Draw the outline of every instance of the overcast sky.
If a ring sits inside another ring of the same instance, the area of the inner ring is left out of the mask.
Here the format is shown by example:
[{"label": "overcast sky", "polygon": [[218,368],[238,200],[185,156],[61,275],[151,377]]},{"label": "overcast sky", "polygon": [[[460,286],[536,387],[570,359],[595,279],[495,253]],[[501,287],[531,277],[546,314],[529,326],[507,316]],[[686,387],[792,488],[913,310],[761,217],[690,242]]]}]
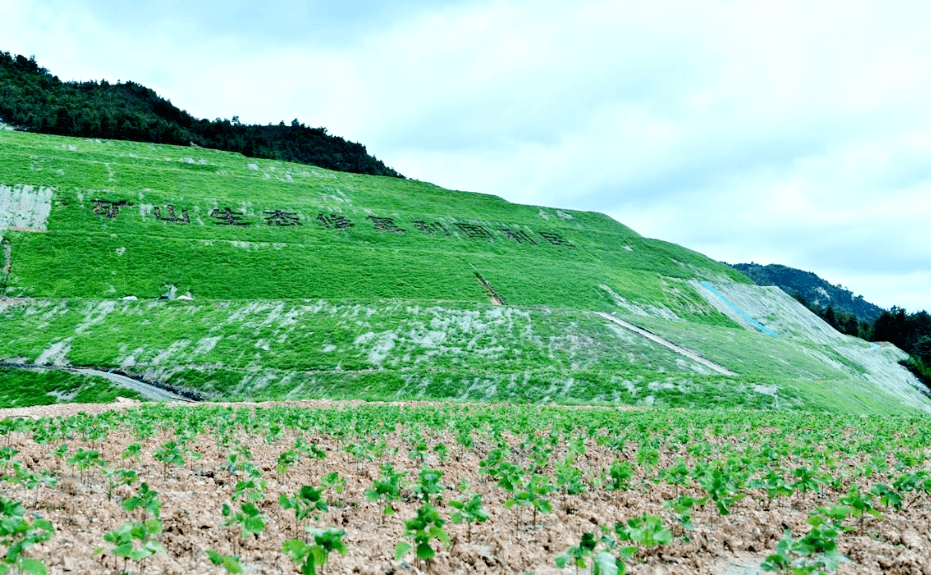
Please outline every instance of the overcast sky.
[{"label": "overcast sky", "polygon": [[925,1],[792,0],[508,1],[343,0],[339,1],[180,1],[0,0],[0,50],[31,56],[63,80],[130,80],[146,85],[197,117],[239,118],[244,123],[290,122],[293,118],[366,145],[370,153],[407,176],[453,189],[496,194],[514,202],[605,212],[644,235],[677,243],[727,262],[778,263],[814,272],[881,306],[931,310],[931,5]]}]

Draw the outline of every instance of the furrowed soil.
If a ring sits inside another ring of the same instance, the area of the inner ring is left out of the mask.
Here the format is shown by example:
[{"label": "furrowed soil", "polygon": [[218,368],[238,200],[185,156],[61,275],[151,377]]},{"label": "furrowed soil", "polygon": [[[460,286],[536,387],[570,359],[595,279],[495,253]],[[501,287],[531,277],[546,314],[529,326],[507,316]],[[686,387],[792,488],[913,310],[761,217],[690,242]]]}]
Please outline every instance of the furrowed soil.
[{"label": "furrowed soil", "polygon": [[[528,507],[506,506],[507,492],[480,470],[493,447],[487,434],[477,431],[472,449],[461,447],[452,431],[421,430],[428,449],[418,455],[411,429],[398,425],[396,430],[370,439],[378,446],[358,457],[346,451],[360,440],[318,430],[282,429],[270,436],[241,430],[221,443],[209,430],[186,444],[199,458],[187,457],[185,465],[164,465],[153,457],[157,449],[178,437],[167,427],[142,440],[138,461],[123,456],[125,448],[139,440],[127,426],[109,428],[105,439],[87,440],[78,434],[67,440],[68,458],[80,449],[97,450],[110,468],[131,468],[159,495],[163,528],[159,540],[166,550],[136,566],[114,556],[103,536],[133,516],[120,506],[139,486],[119,486],[111,492],[98,467],[80,472],[52,454],[60,441],[38,444],[30,432],[11,431],[0,442],[18,451],[15,458],[31,471],[49,470],[58,477],[57,486],[29,491],[7,480],[0,487],[3,496],[24,502],[30,516],[48,519],[55,527],[55,537],[26,552],[46,564],[50,573],[224,573],[208,561],[205,550],[238,555],[246,573],[298,573],[298,569],[281,550],[284,540],[306,536],[291,512],[279,508],[279,495],[291,495],[303,485],[320,486],[322,478],[334,471],[347,480],[343,492],[324,491],[330,507],[307,524],[318,529],[333,526],[345,530],[346,556],[332,553],[324,573],[398,574],[409,573],[575,573],[575,568],[558,569],[553,560],[587,533],[646,514],[660,516],[675,536],[672,544],[641,550],[626,562],[628,574],[757,574],[762,560],[773,551],[787,528],[798,538],[807,531],[809,512],[820,505],[834,505],[843,494],[825,486],[822,492],[798,493],[768,501],[762,490],[750,490],[722,516],[711,502],[693,511],[694,530],[684,531],[663,503],[676,497],[677,487],[655,479],[657,469],[673,466],[681,457],[690,468],[700,463],[702,458],[663,444],[652,464],[638,465],[638,451],[630,444],[620,452],[586,437],[584,445],[561,441],[551,454],[550,462],[570,460],[583,476],[584,490],[576,495],[554,492],[547,496],[553,511],[535,514]],[[882,519],[866,518],[863,534],[847,533],[838,538],[840,551],[850,559],[836,570],[842,574],[931,574],[931,497],[921,493],[902,510],[882,509]],[[423,465],[442,472],[442,502],[437,506],[451,540],[429,564],[408,556],[395,561],[395,545],[403,539],[404,525],[422,504],[410,487]],[[224,527],[223,507],[244,475],[230,463],[229,452],[246,448],[267,487],[258,505],[267,525],[261,533],[242,540],[235,527]],[[367,500],[365,493],[381,475],[380,466],[387,461],[407,476],[394,515],[384,515],[382,503]],[[124,401],[109,405],[65,405],[1,411],[0,418],[93,415],[111,409],[136,408],[136,402]],[[481,497],[490,519],[470,527],[452,524],[450,502],[462,494],[456,487],[464,483]],[[279,475],[275,464],[300,436],[323,451],[325,459],[305,457]],[[599,478],[617,460],[628,460],[636,470],[627,490],[609,492]],[[527,466],[531,456],[524,440],[504,433],[501,438],[510,448],[509,460]],[[351,409],[361,403],[314,401],[282,404],[308,410]],[[853,470],[870,455],[858,452],[834,456],[839,467]],[[678,490],[697,499],[706,495],[693,484]],[[880,478],[853,480],[866,490]],[[440,443],[449,448],[442,458],[435,449]],[[198,409],[178,404],[170,410]],[[552,466],[542,473],[554,476]],[[14,475],[7,466],[4,478]]]}]

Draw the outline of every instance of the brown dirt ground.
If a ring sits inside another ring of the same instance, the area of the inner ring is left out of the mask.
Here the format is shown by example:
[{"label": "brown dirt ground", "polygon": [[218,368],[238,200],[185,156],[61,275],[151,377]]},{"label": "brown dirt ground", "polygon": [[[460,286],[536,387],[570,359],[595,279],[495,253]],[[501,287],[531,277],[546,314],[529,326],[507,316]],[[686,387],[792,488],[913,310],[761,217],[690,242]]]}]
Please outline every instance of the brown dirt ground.
[{"label": "brown dirt ground", "polygon": [[[633,490],[616,494],[595,488],[576,496],[551,495],[552,513],[539,515],[533,524],[530,512],[504,508],[504,491],[478,474],[483,445],[461,455],[455,448],[442,462],[431,452],[425,464],[442,471],[447,502],[460,494],[455,488],[463,479],[481,496],[492,517],[486,523],[474,526],[469,541],[465,525],[446,524],[452,543],[428,566],[411,559],[394,561],[394,547],[402,537],[404,521],[414,516],[419,503],[408,491],[393,516],[384,517],[378,503],[368,502],[363,493],[380,474],[378,466],[386,459],[414,480],[422,464],[410,458],[400,432],[387,437],[388,447],[398,451],[378,461],[358,462],[334,438],[320,434],[306,437],[328,452],[325,460],[302,460],[283,478],[274,471],[277,456],[292,445],[295,435],[289,434],[273,445],[245,435],[236,437],[249,447],[267,485],[267,496],[259,505],[266,518],[266,531],[241,543],[241,564],[252,574],[299,572],[281,551],[282,541],[300,535],[292,513],[278,508],[278,494],[294,492],[303,484],[319,485],[321,476],[337,470],[348,482],[343,494],[325,493],[333,504],[312,526],[337,526],[346,531],[347,556],[331,555],[326,574],[485,573],[574,574],[574,569],[559,570],[552,561],[585,532],[645,513],[663,516],[668,527],[675,524],[661,503],[673,497],[673,486],[633,481]],[[206,559],[206,548],[229,554],[239,533],[223,526],[222,505],[227,502],[238,478],[225,469],[226,454],[203,435],[195,446],[202,459],[164,473],[162,464],[152,458],[154,450],[170,438],[164,434],[144,441],[140,464],[122,460],[122,451],[136,439],[123,431],[112,431],[105,443],[91,445],[77,439],[69,441],[72,453],[80,447],[98,449],[111,467],[134,467],[159,495],[162,506],[163,534],[159,537],[167,552],[144,561],[144,574],[223,573]],[[809,509],[836,502],[838,493],[819,497],[808,493],[780,499],[767,511],[760,497],[752,494],[735,505],[733,515],[721,517],[710,505],[695,512],[689,543],[681,542],[682,529],[673,529],[676,541],[628,561],[628,572],[637,575],[749,575],[759,573],[759,562],[773,550],[787,527],[797,536],[804,531]],[[31,548],[29,555],[43,561],[52,573],[121,573],[123,562],[107,551],[94,555],[104,544],[104,535],[129,517],[118,503],[133,492],[129,487],[119,488],[108,502],[105,481],[98,472],[88,473],[84,480],[50,454],[53,447],[38,445],[23,433],[12,433],[8,439],[28,468],[56,470],[60,477],[56,488],[33,492],[4,481],[0,494],[25,502],[29,511],[54,523],[57,532],[50,541]],[[881,520],[868,520],[866,536],[845,535],[840,538],[841,551],[852,559],[836,572],[843,574],[931,575],[931,500],[920,500],[901,513],[886,509]],[[0,418],[63,415],[133,407],[134,402],[122,401],[109,405],[62,405],[0,411]],[[615,459],[613,454],[591,442],[577,464],[587,476],[599,474]],[[345,402],[312,401],[285,403],[321,409]],[[457,445],[454,436],[434,435],[429,441]],[[439,513],[448,519],[452,508],[442,504]],[[660,466],[673,462],[671,454],[663,454]],[[130,566],[129,572],[140,573],[140,566]]]}]

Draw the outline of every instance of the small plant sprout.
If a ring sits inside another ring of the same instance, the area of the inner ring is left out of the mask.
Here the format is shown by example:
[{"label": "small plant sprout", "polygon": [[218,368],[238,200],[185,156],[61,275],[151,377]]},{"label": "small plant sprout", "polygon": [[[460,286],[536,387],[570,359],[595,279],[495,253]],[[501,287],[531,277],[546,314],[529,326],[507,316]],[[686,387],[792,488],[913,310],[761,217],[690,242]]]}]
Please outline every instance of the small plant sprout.
[{"label": "small plant sprout", "polygon": [[65,459],[68,453],[70,448],[69,444],[65,443],[61,443],[54,449],[53,454],[57,461],[58,459],[58,469],[61,470],[61,464]]},{"label": "small plant sprout", "polygon": [[608,479],[605,484],[606,490],[618,492],[628,490],[630,481],[633,477],[635,471],[628,461],[617,461],[610,466],[608,473]]},{"label": "small plant sprout", "polygon": [[791,485],[792,488],[800,492],[811,492],[819,490],[821,483],[816,474],[811,470],[806,467],[798,467],[793,471],[793,475],[796,479]]},{"label": "small plant sprout", "polygon": [[442,498],[438,496],[444,491],[445,487],[440,482],[443,472],[424,467],[419,474],[420,481],[413,485],[413,490],[424,502],[429,503],[433,496],[437,496],[437,500],[441,502]]},{"label": "small plant sprout", "polygon": [[160,516],[161,504],[158,499],[156,491],[152,490],[146,482],[142,482],[136,494],[122,502],[122,507],[132,515],[136,510],[141,510],[143,522],[149,518],[157,518]]},{"label": "small plant sprout", "polygon": [[137,462],[137,464],[140,459],[141,455],[141,445],[138,441],[127,446],[122,452],[121,457],[123,460],[127,459],[131,459]]},{"label": "small plant sprout", "polygon": [[304,485],[295,493],[293,497],[289,497],[283,493],[279,496],[279,504],[281,508],[286,510],[290,509],[294,509],[295,519],[299,528],[304,526],[307,520],[317,511],[325,512],[328,511],[328,506],[321,496],[324,488],[316,489],[310,486]]},{"label": "small plant sprout", "polygon": [[0,447],[0,473],[6,472],[6,469],[13,463],[18,452],[18,450],[8,445],[6,446]]},{"label": "small plant sprout", "polygon": [[381,501],[383,505],[383,511],[384,515],[390,515],[394,513],[393,502],[400,498],[401,486],[401,479],[408,474],[405,472],[396,472],[390,463],[386,462],[380,468],[382,472],[382,478],[374,480],[373,487],[366,490],[365,495],[367,500],[372,501]]},{"label": "small plant sprout", "polygon": [[396,545],[395,559],[399,560],[413,548],[417,557],[421,560],[427,562],[434,558],[436,551],[430,543],[435,539],[449,546],[449,536],[443,528],[445,522],[434,507],[430,503],[426,503],[419,508],[415,517],[405,523],[404,537],[411,541],[401,541]]},{"label": "small plant sprout", "polygon": [[794,487],[790,484],[786,482],[782,475],[778,473],[774,470],[770,470],[764,477],[752,479],[749,487],[763,490],[767,497],[764,509],[769,512],[774,499],[791,495],[794,491]]},{"label": "small plant sprout", "polygon": [[461,430],[457,436],[457,445],[460,447],[456,456],[457,461],[460,461],[465,452],[472,449],[474,445],[474,439],[472,438],[470,430]]},{"label": "small plant sprout", "polygon": [[30,575],[45,575],[47,571],[45,565],[40,561],[26,556],[26,550],[33,545],[47,541],[54,535],[54,527],[49,521],[38,518],[31,522],[25,518],[26,510],[20,502],[0,497],[0,545],[6,546],[6,553],[0,557],[0,574],[10,573],[11,569],[18,573],[24,573]]},{"label": "small plant sprout", "polygon": [[139,480],[137,472],[133,469],[112,469],[104,467],[101,471],[107,482],[107,500],[110,501],[114,490],[121,485],[131,485]]},{"label": "small plant sprout", "polygon": [[[265,528],[264,517],[256,506],[253,503],[245,502],[240,505],[238,510],[225,503],[222,508],[222,515],[226,518],[223,524],[224,527],[231,526],[239,526],[241,533],[241,539],[247,539],[251,536],[262,532]],[[238,538],[234,539],[237,549],[241,546]]]},{"label": "small plant sprout", "polygon": [[797,540],[793,538],[789,530],[785,531],[783,539],[777,544],[776,553],[769,555],[761,565],[762,570],[769,572],[776,572],[788,575],[813,573],[818,574],[835,571],[840,562],[849,560],[838,551],[836,539],[838,535],[837,529],[819,516],[813,516],[807,521],[813,526],[805,536]]},{"label": "small plant sprout", "polygon": [[[113,545],[110,549],[113,554],[124,559],[124,572],[126,564],[129,560],[140,563],[157,552],[164,552],[164,548],[158,543],[157,538],[162,530],[162,524],[160,520],[161,505],[157,497],[157,492],[150,489],[147,483],[143,482],[135,496],[126,499],[121,506],[132,514],[139,509],[142,514],[142,521],[125,521],[122,526],[104,535],[104,540]],[[105,548],[98,548],[95,554],[102,552]]]},{"label": "small plant sprout", "polygon": [[250,479],[242,480],[237,482],[233,490],[231,497],[232,501],[237,501],[241,500],[253,503],[260,501],[265,498],[265,493],[267,486],[265,480]]},{"label": "small plant sprout", "polygon": [[679,497],[681,488],[688,485],[689,477],[689,468],[683,459],[679,458],[675,465],[663,471],[662,477],[665,482],[675,487],[675,498]]},{"label": "small plant sprout", "polygon": [[291,449],[281,453],[277,459],[275,468],[280,480],[286,475],[287,475],[291,467],[300,461],[300,456],[295,450]]},{"label": "small plant sprout", "polygon": [[[527,506],[531,506],[533,510],[532,525],[536,525],[537,512],[547,514],[551,512],[551,505],[545,497],[555,489],[549,482],[548,478],[539,474],[533,474],[526,483],[519,482],[515,485],[515,489],[511,491],[512,497],[505,501],[504,506],[506,509],[516,505],[520,508]],[[520,515],[517,522],[520,523]]]},{"label": "small plant sprout", "polygon": [[163,480],[167,478],[169,467],[171,465],[183,466],[185,462],[183,451],[181,447],[174,441],[169,441],[164,444],[154,451],[153,457],[157,460],[163,463]]},{"label": "small plant sprout", "polygon": [[343,555],[348,552],[342,538],[346,531],[331,527],[325,530],[312,530],[314,544],[309,544],[300,539],[293,539],[285,541],[282,548],[283,552],[294,562],[298,564],[302,575],[314,575],[318,573],[322,574],[331,552],[335,551]]},{"label": "small plant sprout", "polygon": [[847,494],[839,498],[840,503],[851,508],[853,517],[858,518],[859,520],[858,534],[863,536],[865,524],[865,516],[870,515],[876,519],[881,519],[882,515],[880,511],[876,509],[872,503],[873,494],[869,493],[865,494],[861,493],[858,486],[854,485],[850,488]]},{"label": "small plant sprout", "polygon": [[692,508],[697,505],[704,506],[707,498],[695,499],[685,495],[681,495],[675,499],[667,501],[663,504],[669,508],[683,530],[690,531],[694,530],[694,526],[692,523]]},{"label": "small plant sprout", "polygon": [[221,567],[228,573],[234,574],[243,573],[243,569],[240,564],[238,556],[221,554],[211,549],[207,549],[206,554],[213,565]]},{"label": "small plant sprout", "polygon": [[79,470],[81,484],[85,484],[85,471],[94,467],[103,466],[105,462],[98,451],[94,450],[86,450],[80,447],[77,452],[68,460],[68,464],[73,467]]},{"label": "small plant sprout", "polygon": [[[338,495],[342,493],[345,488],[346,480],[344,477],[340,476],[338,472],[334,471],[326,475],[321,478],[321,484],[324,489],[329,489]],[[330,503],[335,505],[334,500],[331,500]]]},{"label": "small plant sprout", "polygon": [[489,513],[482,505],[482,500],[480,495],[476,494],[468,494],[449,502],[449,504],[454,510],[451,515],[452,523],[457,524],[464,522],[467,524],[467,540],[471,544],[471,528],[473,523],[481,523],[486,521],[489,517]]},{"label": "small plant sprout", "polygon": [[599,541],[593,533],[585,532],[578,544],[569,547],[564,554],[555,558],[555,563],[561,570],[571,563],[575,568],[575,573],[578,575],[580,569],[587,568],[587,559],[593,556],[592,575],[623,575],[626,571],[626,566],[620,558],[614,556],[612,552],[606,549],[596,554],[595,552],[600,543],[612,549],[615,545],[615,541],[608,537],[602,537]]},{"label": "small plant sprout", "polygon": [[[166,550],[157,540],[157,536],[161,533],[162,528],[160,519],[152,518],[142,522],[127,521],[119,528],[104,534],[104,540],[112,544],[111,551],[115,556],[124,558],[124,572],[125,570],[125,563],[129,560],[140,563],[155,554]],[[98,548],[95,554],[102,552],[104,548]]]},{"label": "small plant sprout", "polygon": [[[620,541],[629,541],[638,546],[633,548],[634,552],[639,547],[648,549],[671,543],[673,539],[671,531],[663,525],[662,518],[644,513],[641,517],[629,519],[626,524],[618,522],[615,526],[615,531]],[[624,551],[628,553],[632,550],[628,548]]]}]

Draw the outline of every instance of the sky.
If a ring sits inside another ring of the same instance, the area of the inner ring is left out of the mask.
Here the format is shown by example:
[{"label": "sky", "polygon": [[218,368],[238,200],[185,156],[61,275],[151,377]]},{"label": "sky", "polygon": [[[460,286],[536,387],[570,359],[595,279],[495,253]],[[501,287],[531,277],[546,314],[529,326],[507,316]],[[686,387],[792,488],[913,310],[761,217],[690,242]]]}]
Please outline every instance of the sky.
[{"label": "sky", "polygon": [[606,213],[645,236],[677,243],[724,262],[777,263],[813,272],[882,307],[931,310],[931,3],[922,1],[603,0],[468,0],[298,1],[0,0],[0,50],[30,56],[63,80],[130,80],[148,86],[194,116],[264,124],[295,119],[365,145],[369,152],[408,177],[459,190],[495,194],[513,202]]}]

